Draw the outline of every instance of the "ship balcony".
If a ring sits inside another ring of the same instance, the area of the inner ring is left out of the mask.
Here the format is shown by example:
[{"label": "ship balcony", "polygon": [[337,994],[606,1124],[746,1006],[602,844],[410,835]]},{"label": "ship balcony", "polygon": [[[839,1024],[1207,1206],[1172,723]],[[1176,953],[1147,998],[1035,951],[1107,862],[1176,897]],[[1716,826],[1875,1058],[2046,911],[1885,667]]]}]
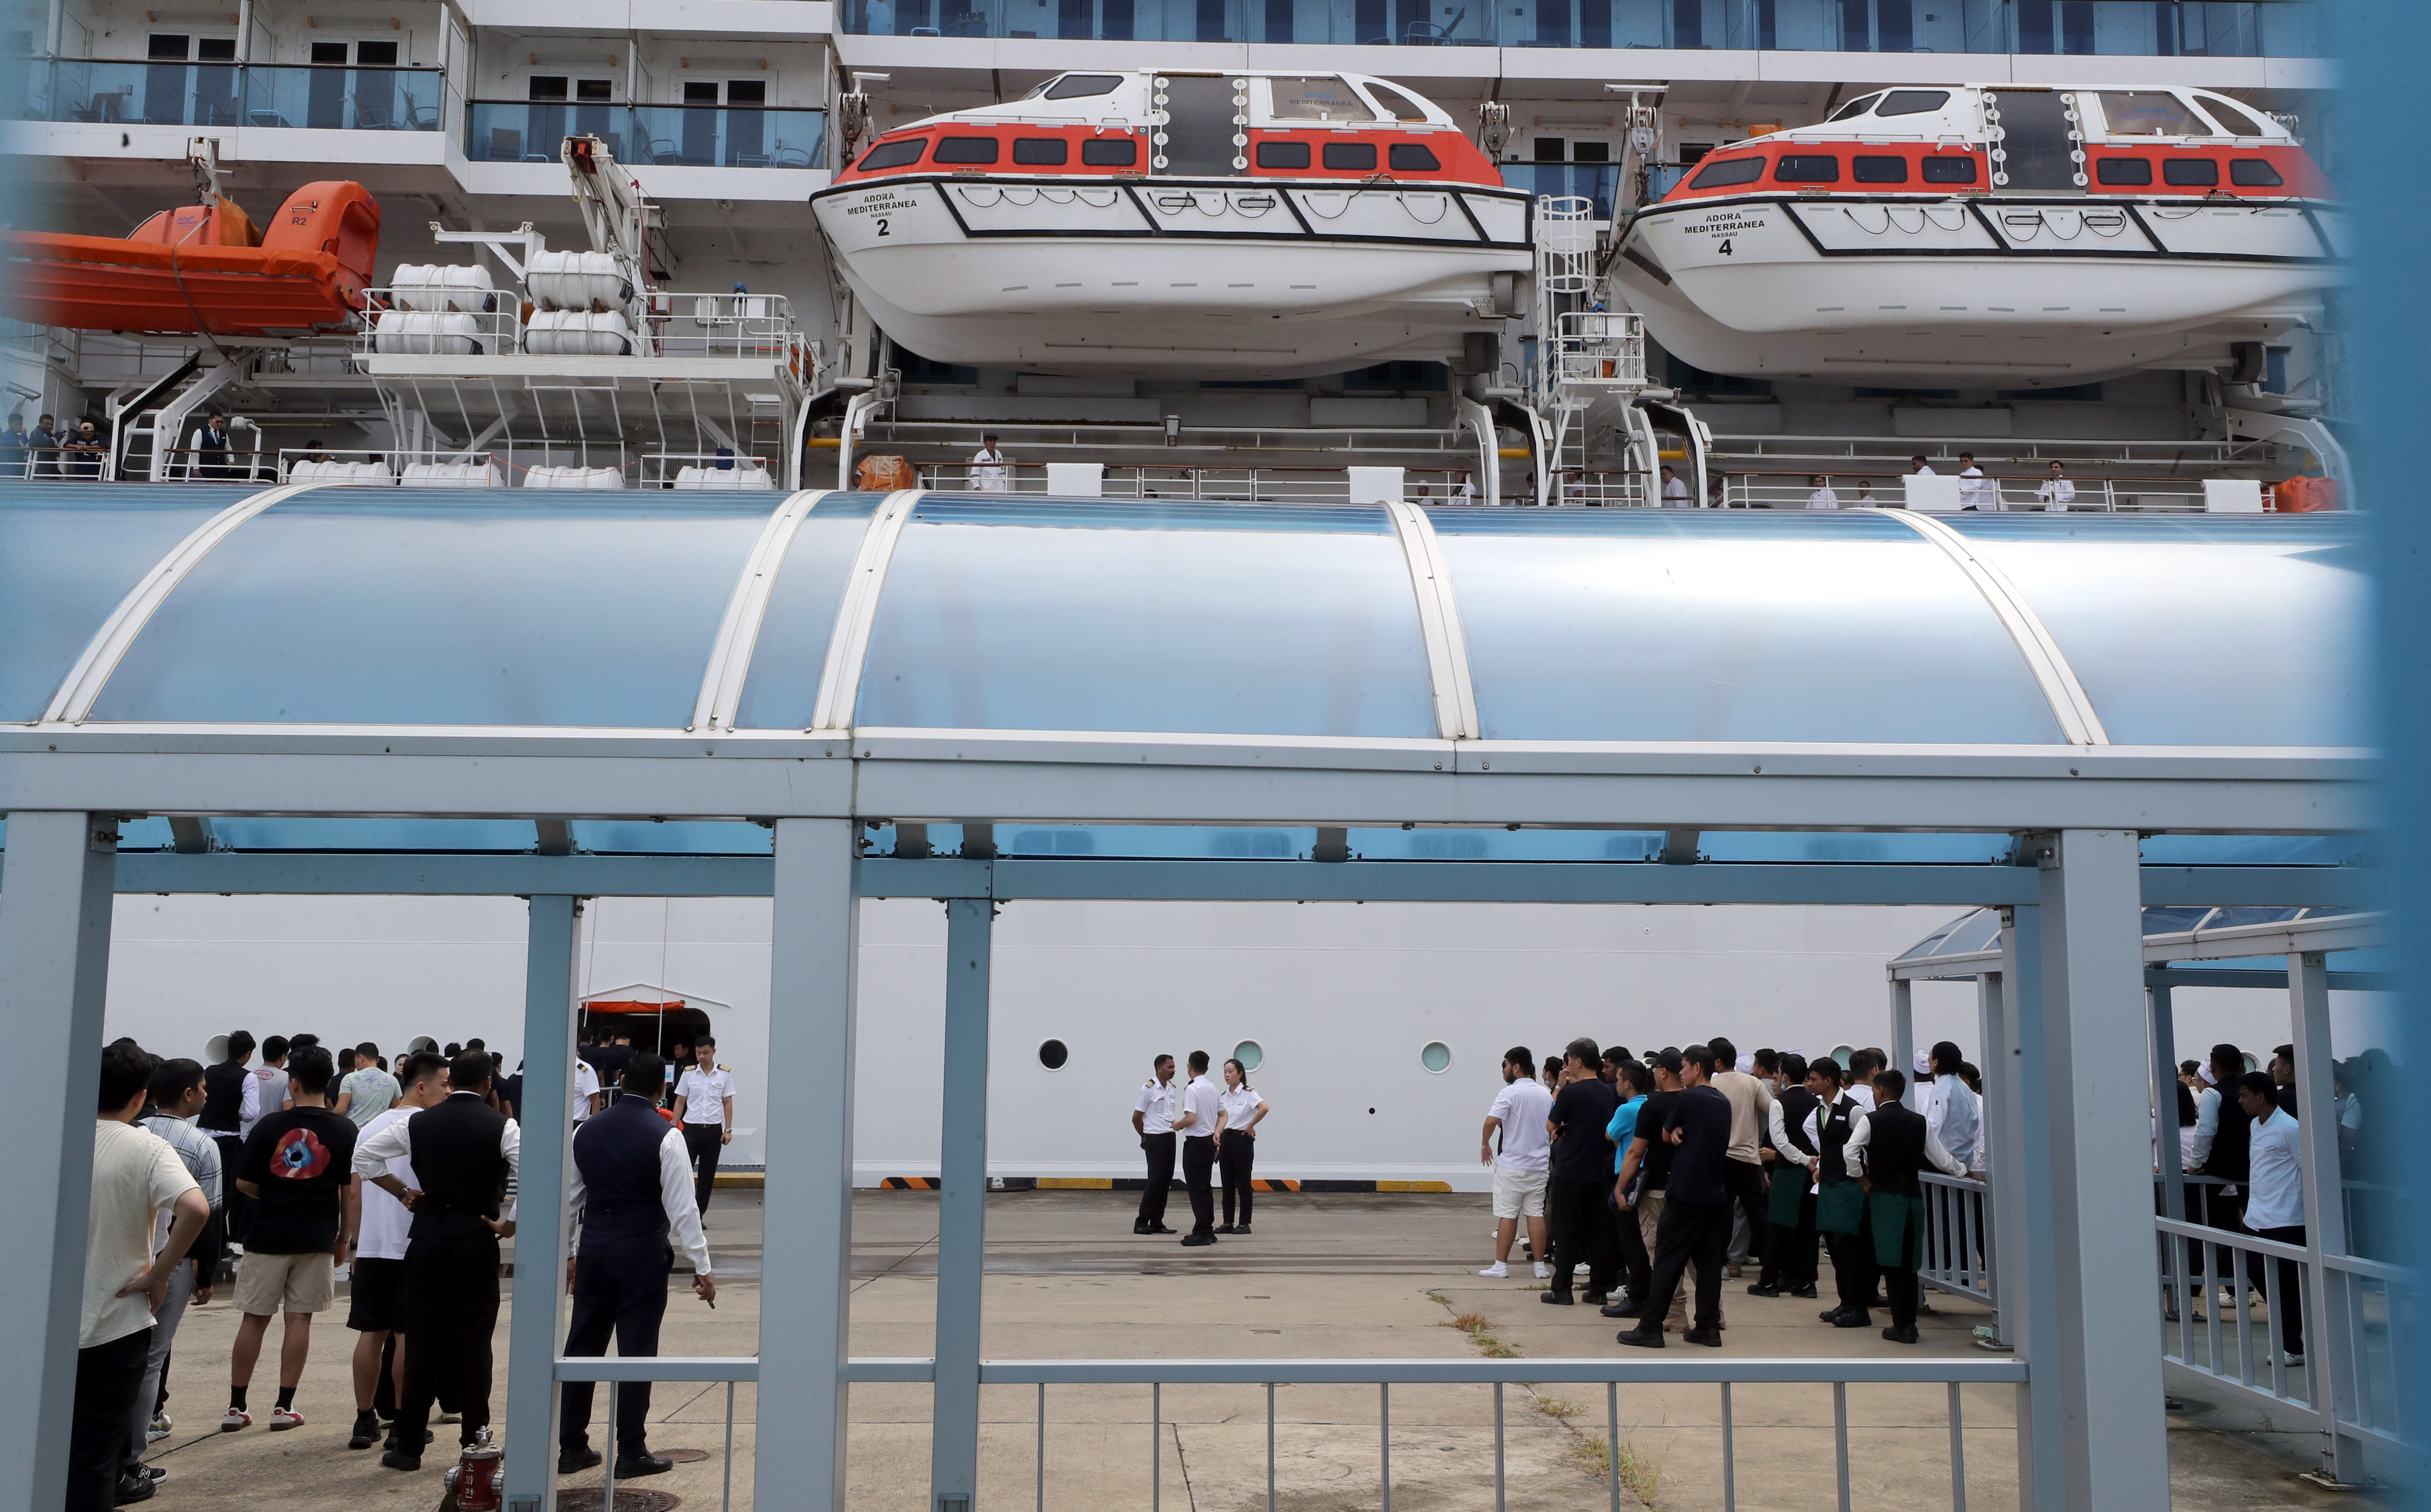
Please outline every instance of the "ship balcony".
[{"label": "ship balcony", "polygon": [[568,135],[597,135],[655,200],[714,199],[798,200],[829,182],[826,109],[811,108],[476,100],[465,108],[464,179],[475,191],[562,193],[562,141]]},{"label": "ship balcony", "polygon": [[1928,8],[1905,0],[1686,0],[1660,7],[1622,6],[1601,0],[1507,0],[1491,6],[1472,0],[1302,0],[1282,8],[1250,0],[841,0],[842,29],[848,34],[907,37],[1483,47],[2234,58],[2313,58],[2322,56],[2318,0],[2258,0],[2232,5],[2195,0],[1954,0]]},{"label": "ship balcony", "polygon": [[[218,137],[225,160],[436,164],[444,161],[444,125],[454,92],[440,68],[52,59],[25,63],[24,95],[4,143],[5,151],[66,156],[184,158],[188,138],[199,129]],[[343,143],[323,135],[344,131]]]}]

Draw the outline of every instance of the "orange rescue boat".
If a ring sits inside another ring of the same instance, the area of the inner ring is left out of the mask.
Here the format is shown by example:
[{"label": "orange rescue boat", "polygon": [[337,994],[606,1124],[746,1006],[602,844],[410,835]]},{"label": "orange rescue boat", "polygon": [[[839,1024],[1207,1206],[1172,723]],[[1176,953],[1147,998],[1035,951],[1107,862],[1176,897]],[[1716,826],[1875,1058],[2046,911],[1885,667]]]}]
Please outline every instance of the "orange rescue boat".
[{"label": "orange rescue boat", "polygon": [[359,182],[325,181],[306,184],[288,198],[264,232],[226,198],[156,213],[125,239],[23,231],[0,233],[8,267],[0,277],[0,311],[30,324],[86,329],[253,336],[301,334],[348,326],[373,276],[380,217],[377,203]]}]

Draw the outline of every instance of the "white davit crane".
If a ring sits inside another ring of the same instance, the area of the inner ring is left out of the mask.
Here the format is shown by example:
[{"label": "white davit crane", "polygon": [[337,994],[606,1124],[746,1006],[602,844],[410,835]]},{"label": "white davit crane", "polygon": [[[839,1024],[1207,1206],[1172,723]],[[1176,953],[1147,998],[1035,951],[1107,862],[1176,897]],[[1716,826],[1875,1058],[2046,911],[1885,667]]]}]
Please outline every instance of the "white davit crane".
[{"label": "white davit crane", "polygon": [[651,288],[647,232],[664,227],[663,208],[650,201],[636,178],[615,160],[606,143],[595,135],[565,137],[562,145],[562,160],[568,169],[574,199],[581,214],[592,247],[615,257],[621,274],[638,294]]}]

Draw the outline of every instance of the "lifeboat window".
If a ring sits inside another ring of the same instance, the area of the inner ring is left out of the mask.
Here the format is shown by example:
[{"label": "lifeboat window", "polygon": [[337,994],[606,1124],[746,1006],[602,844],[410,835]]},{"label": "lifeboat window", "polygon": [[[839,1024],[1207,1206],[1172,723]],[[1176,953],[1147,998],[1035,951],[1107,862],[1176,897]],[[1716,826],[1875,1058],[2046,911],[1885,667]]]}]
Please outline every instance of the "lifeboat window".
[{"label": "lifeboat window", "polygon": [[999,143],[995,137],[946,137],[939,140],[930,160],[937,164],[994,164],[999,160]]},{"label": "lifeboat window", "polygon": [[1864,96],[1846,105],[1828,119],[1835,122],[1852,119],[1866,114],[1883,96],[1882,92]]},{"label": "lifeboat window", "polygon": [[1761,156],[1726,159],[1709,160],[1698,174],[1690,187],[1699,189],[1725,187],[1752,183],[1762,176],[1765,160]]},{"label": "lifeboat window", "polygon": [[1424,123],[1430,120],[1426,109],[1410,95],[1385,85],[1370,82],[1366,87],[1368,94],[1386,113],[1400,121],[1412,123]]},{"label": "lifeboat window", "polygon": [[1309,143],[1294,141],[1267,141],[1258,143],[1256,160],[1258,168],[1286,170],[1309,168],[1313,160]]},{"label": "lifeboat window", "polygon": [[2207,158],[2166,159],[2163,163],[2163,180],[2168,185],[2186,187],[2213,187],[2219,184],[2219,166],[2217,160]]},{"label": "lifeboat window", "polygon": [[1879,117],[1890,117],[1937,111],[1945,108],[1950,99],[1950,92],[1937,90],[1897,90],[1886,92],[1874,113]]},{"label": "lifeboat window", "polygon": [[1887,155],[1858,155],[1852,159],[1853,179],[1860,183],[1881,183],[1903,184],[1907,182],[1909,177],[1907,160],[1903,157]]},{"label": "lifeboat window", "polygon": [[1056,100],[1073,98],[1100,96],[1114,92],[1124,80],[1121,75],[1103,75],[1072,74],[1065,76],[1049,83],[1043,92],[1045,98]]},{"label": "lifeboat window", "polygon": [[1337,76],[1279,76],[1270,79],[1271,113],[1274,120],[1349,121],[1366,122],[1374,119],[1374,111]]},{"label": "lifeboat window", "polygon": [[2106,185],[2139,186],[2149,185],[2154,181],[2150,159],[2138,157],[2102,157],[2096,162],[2097,182]]},{"label": "lifeboat window", "polygon": [[916,138],[880,143],[863,158],[859,165],[862,171],[868,172],[902,167],[915,163],[920,160],[927,144],[924,139]]},{"label": "lifeboat window", "polygon": [[1327,170],[1369,172],[1375,170],[1378,159],[1374,143],[1327,143],[1322,148],[1322,164]]},{"label": "lifeboat window", "polygon": [[2248,187],[2275,187],[2284,184],[2282,176],[2268,160],[2257,159],[2233,160],[2230,165],[2230,181],[2235,185]]},{"label": "lifeboat window", "polygon": [[2098,95],[2109,136],[2181,136],[2208,134],[2205,124],[2174,94],[2156,91],[2101,92]]},{"label": "lifeboat window", "polygon": [[1432,149],[1420,143],[1392,143],[1388,151],[1388,164],[1391,169],[1398,172],[1427,172],[1439,171],[1442,165]]},{"label": "lifeboat window", "polygon": [[1977,181],[1978,174],[1977,163],[1973,156],[1933,156],[1920,160],[1921,178],[1926,183],[1971,184]]},{"label": "lifeboat window", "polygon": [[1777,162],[1774,175],[1775,182],[1791,183],[1834,183],[1839,180],[1839,160],[1836,155],[1785,155]]},{"label": "lifeboat window", "polygon": [[1069,143],[1065,138],[1018,138],[1014,142],[1013,161],[1017,164],[1047,165],[1065,165],[1069,160]]},{"label": "lifeboat window", "polygon": [[1101,138],[1084,141],[1081,144],[1081,161],[1084,165],[1106,167],[1130,167],[1137,165],[1137,139],[1126,136]]},{"label": "lifeboat window", "polygon": [[2272,133],[2251,114],[2230,102],[2211,95],[2199,95],[2198,99],[2202,109],[2217,122],[2229,129],[2226,134],[2252,137],[2267,137]]}]

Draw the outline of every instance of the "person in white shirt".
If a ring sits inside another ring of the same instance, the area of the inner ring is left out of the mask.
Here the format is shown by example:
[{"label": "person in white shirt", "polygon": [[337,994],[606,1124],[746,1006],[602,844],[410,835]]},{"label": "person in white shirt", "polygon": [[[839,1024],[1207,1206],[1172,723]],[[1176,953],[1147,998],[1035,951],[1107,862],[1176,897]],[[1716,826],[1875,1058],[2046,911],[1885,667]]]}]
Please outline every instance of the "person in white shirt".
[{"label": "person in white shirt", "polygon": [[589,1117],[597,1114],[605,1104],[604,1093],[597,1070],[589,1061],[578,1058],[575,1064],[575,1077],[572,1124],[578,1128]]},{"label": "person in white shirt", "polygon": [[1972,453],[1962,451],[1959,458],[1962,465],[1958,475],[1961,479],[1960,496],[1962,509],[1985,512],[1998,512],[2005,509],[1997,481],[1988,478],[1976,462]]},{"label": "person in white shirt", "polygon": [[[1527,1224],[1531,1252],[1540,1257],[1547,1252],[1546,1194],[1550,1174],[1550,1119],[1554,1097],[1536,1078],[1535,1061],[1527,1047],[1513,1047],[1501,1061],[1504,1085],[1495,1099],[1483,1128],[1479,1159],[1493,1171],[1493,1211],[1497,1220],[1495,1260],[1479,1274],[1495,1280],[1506,1277],[1510,1251],[1523,1218]],[[1534,1265],[1537,1279],[1546,1279],[1551,1272],[1540,1258]]]},{"label": "person in white shirt", "polygon": [[1852,1051],[1846,1075],[1845,1095],[1869,1114],[1876,1104],[1871,1080],[1875,1073],[1885,1068],[1886,1063],[1869,1050],[1860,1049]]},{"label": "person in white shirt", "polygon": [[998,446],[998,436],[993,432],[984,434],[982,447],[972,456],[968,479],[968,490],[975,492],[1003,493],[1011,490],[1011,477],[1007,459]]},{"label": "person in white shirt", "polygon": [[1964,1059],[1956,1043],[1945,1040],[1933,1045],[1928,1065],[1933,1079],[1926,1092],[1925,1115],[1930,1132],[1940,1146],[1979,1180],[1985,1170],[1981,1147],[1981,1100],[1959,1074]]},{"label": "person in white shirt", "polygon": [[[101,1056],[75,1377],[68,1444],[65,1506],[72,1512],[87,1512],[150,1496],[151,1480],[127,1481],[122,1474],[129,1433],[155,1324],[176,1269],[209,1219],[210,1202],[175,1148],[134,1123],[149,1098],[153,1059],[131,1040],[106,1046]],[[156,1215],[164,1208],[173,1214],[168,1235],[158,1242]]]},{"label": "person in white shirt", "polygon": [[[1268,1104],[1247,1082],[1247,1069],[1238,1059],[1228,1059],[1223,1066],[1224,1089],[1218,1096],[1218,1112],[1216,1129],[1216,1150],[1222,1187],[1222,1221],[1216,1234],[1250,1234],[1250,1218],[1256,1129],[1268,1114]],[[1238,1197],[1237,1225],[1235,1219],[1235,1193]]]},{"label": "person in white shirt", "polygon": [[1478,496],[1476,486],[1467,471],[1458,471],[1453,474],[1455,481],[1450,492],[1450,502],[1464,506],[1475,504]]},{"label": "person in white shirt", "polygon": [[1693,507],[1688,485],[1677,476],[1674,468],[1667,463],[1659,468],[1661,507],[1668,509],[1677,508],[1684,509]]},{"label": "person in white shirt", "polygon": [[1926,458],[1921,453],[1911,456],[1911,473],[1916,476],[1931,477],[1937,476],[1936,470],[1931,467]]},{"label": "person in white shirt", "polygon": [[[2259,1238],[2300,1247],[2307,1243],[2299,1121],[2280,1109],[2274,1083],[2267,1071],[2247,1072],[2237,1084],[2239,1105],[2251,1119],[2248,1184],[2243,1222]],[[2300,1365],[2305,1361],[2301,1311],[2302,1282],[2297,1262],[2279,1258],[2272,1311],[2279,1321],[2284,1364]]]},{"label": "person in white shirt", "polygon": [[[403,1203],[383,1187],[358,1181],[344,1190],[356,1235],[346,1326],[358,1335],[351,1364],[357,1411],[348,1449],[367,1450],[380,1443],[380,1407],[393,1419],[400,1385],[393,1341],[401,1323],[405,1260],[411,1217]],[[445,1062],[433,1051],[400,1058],[397,1105],[377,1112],[362,1128],[365,1140],[446,1098]],[[408,1190],[420,1188],[408,1154],[392,1158],[388,1168]]]},{"label": "person in white shirt", "polygon": [[2074,482],[2066,477],[2063,463],[2057,461],[2050,462],[2047,479],[2037,487],[2037,496],[2046,512],[2064,512],[2070,509],[2076,493]]},{"label": "person in white shirt", "polygon": [[1138,1093],[1131,1118],[1146,1158],[1147,1177],[1133,1229],[1134,1235],[1168,1235],[1176,1232],[1163,1223],[1176,1158],[1175,1114],[1179,1090],[1173,1084],[1175,1063],[1169,1054],[1159,1054],[1153,1062],[1153,1076]]},{"label": "person in white shirt", "polygon": [[1205,1050],[1194,1050],[1188,1058],[1192,1079],[1182,1093],[1173,1124],[1182,1136],[1182,1173],[1194,1218],[1194,1229],[1181,1240],[1185,1248],[1216,1244],[1213,1179],[1216,1163],[1216,1130],[1219,1113],[1219,1094],[1207,1073],[1212,1060]]},{"label": "person in white shirt", "polygon": [[285,1035],[272,1034],[261,1043],[262,1065],[252,1071],[241,1122],[241,1134],[248,1139],[254,1126],[261,1117],[283,1110],[288,1097],[288,1072],[283,1068],[292,1044]]},{"label": "person in white shirt", "polygon": [[696,1168],[695,1188],[696,1209],[703,1214],[713,1191],[722,1148],[730,1143],[734,1133],[734,1094],[732,1072],[714,1060],[715,1039],[703,1034],[695,1041],[696,1064],[685,1069],[677,1085],[673,1112]]},{"label": "person in white shirt", "polygon": [[1804,508],[1811,510],[1838,510],[1840,506],[1836,493],[1829,486],[1827,479],[1822,475],[1815,475],[1809,479],[1814,490],[1809,496]]},{"label": "person in white shirt", "polygon": [[[155,1324],[130,1425],[125,1476],[143,1473],[142,1455],[147,1443],[173,1431],[164,1412],[156,1417],[161,1374],[188,1302],[209,1303],[224,1235],[221,1228],[225,1186],[220,1149],[210,1136],[190,1121],[201,1111],[206,1100],[202,1067],[190,1059],[162,1061],[153,1073],[150,1102],[154,1111],[136,1125],[159,1137],[175,1149],[208,1202],[211,1218],[183,1262],[173,1268],[163,1304],[155,1310]],[[156,1244],[166,1238],[171,1217],[164,1211],[157,1220]]]}]

